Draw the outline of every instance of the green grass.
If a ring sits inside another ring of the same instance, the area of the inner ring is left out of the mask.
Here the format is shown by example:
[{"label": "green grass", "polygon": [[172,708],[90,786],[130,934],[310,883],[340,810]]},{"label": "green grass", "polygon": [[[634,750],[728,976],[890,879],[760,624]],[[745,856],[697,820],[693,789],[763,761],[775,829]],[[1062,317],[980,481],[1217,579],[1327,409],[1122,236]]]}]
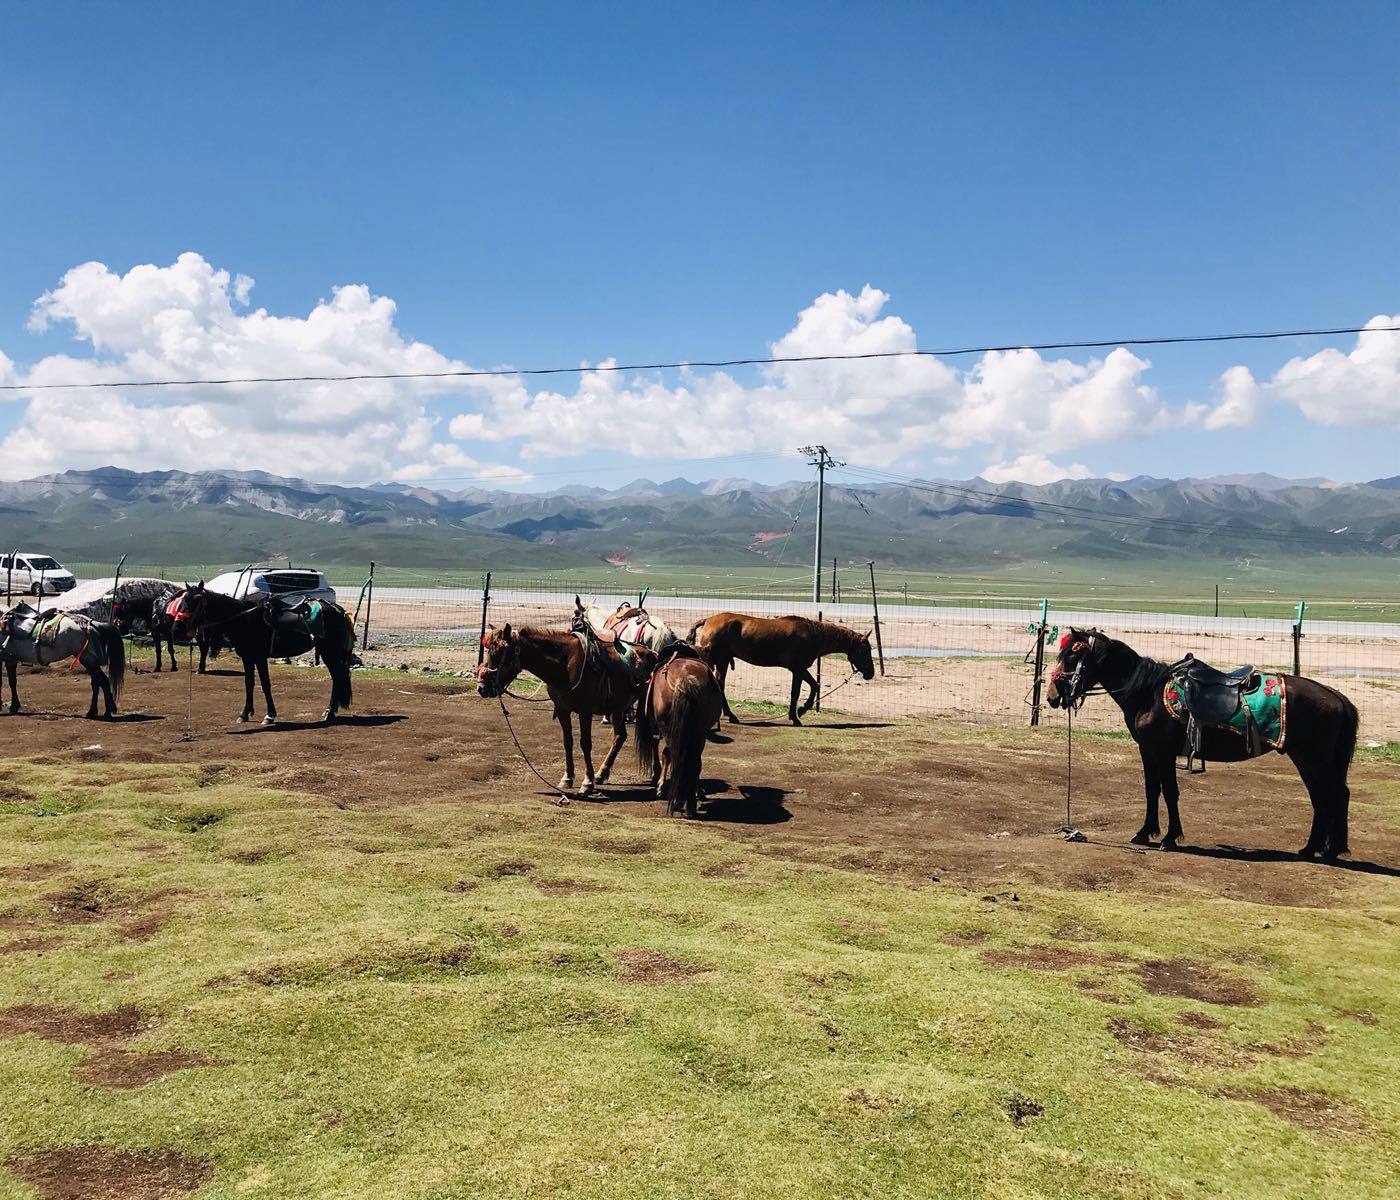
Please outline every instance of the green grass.
[{"label": "green grass", "polygon": [[[1106,563],[1076,561],[1016,562],[996,570],[947,572],[876,568],[880,603],[1036,610],[1042,599],[1050,599],[1052,622],[1056,608],[1096,611],[1154,611],[1199,615],[1215,613],[1215,586],[1220,585],[1220,616],[1292,619],[1302,598],[1312,619],[1400,621],[1390,562],[1379,557],[1302,557],[1284,555],[1239,561],[1165,556],[1158,562]],[[603,563],[553,568],[548,555],[529,557],[534,547],[524,546],[520,559],[507,563],[476,562],[456,569],[380,563],[375,576],[377,586],[480,588],[486,570],[493,570],[493,590],[522,589],[621,597],[638,594],[648,585],[658,598],[674,595],[713,597],[718,606],[755,598],[801,603],[811,600],[811,567],[798,563],[699,567],[663,563],[615,567]],[[348,604],[353,605],[367,574],[367,563],[338,561],[326,556],[317,562]],[[178,580],[211,577],[228,566],[184,564],[126,566],[127,576],[147,574]],[[870,598],[868,570],[862,565],[843,565],[838,572],[842,603],[866,604]],[[112,564],[71,564],[81,579],[111,574]],[[824,575],[823,601],[831,599],[830,574]]]},{"label": "green grass", "polygon": [[[184,1048],[223,1064],[170,1075],[132,1091],[102,1091],[74,1080],[86,1050],[22,1035],[0,1039],[0,1161],[23,1149],[90,1141],[129,1147],[171,1147],[215,1160],[211,1197],[1166,1197],[1391,1196],[1400,1188],[1400,1124],[1396,909],[1381,884],[1366,914],[1019,888],[1015,902],[750,855],[703,825],[638,819],[599,807],[444,805],[360,811],[257,787],[219,770],[123,765],[119,784],[103,766],[11,760],[0,777],[0,864],[69,863],[60,876],[4,881],[9,914],[48,922],[54,892],[76,888],[106,907],[93,922],[55,927],[63,946],[5,957],[0,1004],[44,1003],[98,1010],[134,1003],[159,1020],[131,1049]],[[1146,993],[1131,966],[1110,956],[1204,959],[1259,990],[1259,1006],[1225,1009]],[[1177,1037],[1176,1013],[1205,1007],[1229,1027],[1197,1036],[1248,1065],[1205,1067],[1125,1047],[1110,1032],[1112,1017]],[[1289,1087],[1321,1091],[1354,1111],[1360,1133],[1310,1134],[1225,1091]],[[988,949],[1047,943],[1066,928],[1096,960],[1060,973],[985,966],[975,946],[944,944],[947,933],[986,935]],[[630,983],[622,960],[638,947],[679,966],[671,983]],[[1309,1058],[1248,1055],[1245,1046],[1307,1038],[1310,1021],[1325,1030]],[[160,904],[172,915],[146,942],[121,937],[120,922]],[[1096,979],[1124,1002],[1106,1005],[1075,986]],[[1044,1109],[1019,1127],[1008,1115],[1020,1097]],[[1181,1087],[1148,1082],[1143,1066],[1177,1075]],[[549,895],[550,880],[599,889]],[[28,1194],[0,1172],[0,1198]],[[1341,1010],[1375,1014],[1366,1025]]]}]

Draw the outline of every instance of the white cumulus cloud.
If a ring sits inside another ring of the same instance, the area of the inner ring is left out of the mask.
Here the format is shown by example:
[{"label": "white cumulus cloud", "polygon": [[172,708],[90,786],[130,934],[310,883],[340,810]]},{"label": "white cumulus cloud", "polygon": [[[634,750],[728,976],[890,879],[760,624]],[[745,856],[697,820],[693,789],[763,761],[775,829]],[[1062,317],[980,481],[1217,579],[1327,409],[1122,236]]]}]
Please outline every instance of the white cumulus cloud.
[{"label": "white cumulus cloud", "polygon": [[1049,483],[1065,479],[1082,479],[1092,477],[1094,473],[1084,464],[1075,463],[1067,467],[1060,467],[1044,455],[1028,453],[1011,462],[1001,463],[983,469],[980,473],[981,477],[993,483],[1017,482],[1036,485]]},{"label": "white cumulus cloud", "polygon": [[[437,440],[436,423],[424,407],[427,397],[456,387],[451,381],[368,381],[358,382],[35,391],[15,427],[0,443],[0,475],[18,478],[57,469],[115,464],[135,469],[249,467],[324,480],[364,480],[401,475],[411,460],[427,476],[486,468],[452,441]],[[185,253],[169,266],[139,265],[122,275],[95,261],[75,267],[35,303],[30,325],[36,331],[67,325],[92,355],[52,354],[20,374],[0,355],[0,375],[14,374],[25,384],[453,371],[466,366],[423,343],[406,339],[395,325],[395,302],[360,285],[339,287],[304,316],[276,316],[261,308],[247,311],[253,279],[215,268],[198,254]]]},{"label": "white cumulus cloud", "polygon": [[1221,399],[1212,407],[1195,410],[1207,430],[1250,427],[1259,423],[1268,405],[1292,405],[1314,423],[1334,426],[1400,428],[1400,333],[1392,331],[1400,326],[1400,315],[1372,317],[1349,353],[1330,347],[1305,357],[1291,358],[1269,379],[1259,382],[1248,368],[1234,365],[1221,376],[1218,386]]}]

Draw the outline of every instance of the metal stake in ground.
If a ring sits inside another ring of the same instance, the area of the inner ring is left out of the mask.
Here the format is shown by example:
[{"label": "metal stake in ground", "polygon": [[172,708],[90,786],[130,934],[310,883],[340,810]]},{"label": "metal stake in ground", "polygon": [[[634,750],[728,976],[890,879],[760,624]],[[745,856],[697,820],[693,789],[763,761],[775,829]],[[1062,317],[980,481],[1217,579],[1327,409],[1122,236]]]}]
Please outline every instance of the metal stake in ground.
[{"label": "metal stake in ground", "polygon": [[193,661],[193,653],[194,645],[192,641],[187,647],[187,719],[186,732],[176,741],[181,743],[186,742],[192,742],[196,740],[193,724],[192,710],[193,696],[193,678],[194,674]]},{"label": "metal stake in ground", "polygon": [[1064,823],[1054,831],[1062,834],[1066,842],[1086,842],[1088,837],[1073,825],[1071,815],[1072,779],[1072,733],[1074,708],[1072,703],[1066,705],[1067,730],[1066,805],[1066,815]]}]

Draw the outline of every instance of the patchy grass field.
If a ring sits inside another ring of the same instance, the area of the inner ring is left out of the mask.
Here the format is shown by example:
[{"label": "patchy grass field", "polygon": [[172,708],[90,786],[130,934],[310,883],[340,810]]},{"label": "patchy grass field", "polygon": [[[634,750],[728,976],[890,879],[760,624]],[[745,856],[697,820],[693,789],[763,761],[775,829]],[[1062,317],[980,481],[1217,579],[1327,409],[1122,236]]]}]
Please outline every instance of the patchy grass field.
[{"label": "patchy grass field", "polygon": [[[789,790],[740,790],[760,810],[704,823],[657,819],[648,803],[549,805],[503,752],[488,706],[433,690],[364,681],[370,720],[397,702],[411,718],[398,726],[227,736],[204,731],[191,750],[158,722],[117,726],[35,719],[27,754],[0,765],[0,1197],[814,1197],[1384,1197],[1400,1192],[1399,882],[1390,871],[1160,855],[1116,857],[1106,846],[1064,846],[1022,826],[1049,746],[1037,735],[937,728],[746,730],[706,759],[730,778],[784,778]],[[890,833],[890,801],[924,776],[931,806],[951,761],[927,768],[938,752],[973,764],[968,795],[1005,787],[974,775],[983,759],[1007,760],[1022,792],[989,797],[963,852],[938,840],[960,815],[933,808],[922,843]],[[1359,765],[1357,840],[1374,856],[1397,843],[1393,764]],[[531,755],[552,753],[543,713],[520,714]],[[1086,741],[1083,770],[1133,754],[1129,745]],[[507,764],[474,782],[449,773],[445,757]],[[1017,852],[1031,845],[1082,865],[1044,870]],[[371,735],[401,754],[393,774],[376,775]],[[1251,880],[1251,872],[1305,883],[1312,901]],[[321,695],[282,672],[290,708]],[[1286,790],[1288,777],[1248,769],[1232,778]],[[1094,833],[1103,797],[1088,794],[1082,821]]]}]

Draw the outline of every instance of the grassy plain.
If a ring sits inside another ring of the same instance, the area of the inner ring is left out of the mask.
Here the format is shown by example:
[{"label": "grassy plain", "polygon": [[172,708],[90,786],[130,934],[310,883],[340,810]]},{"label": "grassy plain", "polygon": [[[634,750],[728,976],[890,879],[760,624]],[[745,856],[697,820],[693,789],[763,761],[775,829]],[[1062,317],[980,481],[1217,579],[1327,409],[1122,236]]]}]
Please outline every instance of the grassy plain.
[{"label": "grassy plain", "polygon": [[[706,825],[635,817],[614,806],[434,802],[363,807],[260,785],[240,768],[89,760],[74,752],[0,764],[0,941],[50,938],[52,945],[7,954],[0,999],[0,1163],[42,1148],[81,1143],[172,1149],[207,1164],[202,1197],[1139,1197],[1392,1197],[1400,1188],[1400,1004],[1394,882],[1377,879],[1358,907],[1327,909],[1025,885],[993,895],[750,852]],[[26,1032],[17,1006],[142,1013],[141,1029],[120,1048]],[[205,1062],[120,1089],[83,1081],[94,1056],[180,1050]],[[32,1196],[19,1179],[0,1170],[0,1198]],[[857,752],[857,733],[831,733],[831,753]],[[939,740],[978,746],[977,732],[945,730]]]},{"label": "grassy plain", "polygon": [[[1198,615],[1215,614],[1218,584],[1220,616],[1293,618],[1301,599],[1314,619],[1400,621],[1400,585],[1393,562],[1375,557],[1273,557],[1223,562],[1167,556],[1157,562],[1102,563],[1075,560],[1011,564],[989,571],[948,573],[875,570],[880,604],[950,605],[995,608],[1034,608],[1045,598],[1055,607],[1107,611],[1156,611]],[[654,594],[712,597],[719,603],[739,604],[745,599],[811,600],[810,560],[783,565],[767,563],[732,567],[691,567],[665,564],[596,566],[548,571],[494,570],[492,588],[628,596],[649,587]],[[377,587],[480,587],[489,562],[456,570],[379,564],[374,572]],[[347,602],[353,603],[367,577],[368,564],[318,563]],[[151,574],[178,580],[206,578],[230,566],[187,564],[127,565],[126,574]],[[870,576],[863,563],[839,567],[837,581],[842,602],[866,603],[870,595]],[[81,579],[112,574],[110,564],[70,564]],[[823,574],[823,600],[833,595],[829,563]]]}]

